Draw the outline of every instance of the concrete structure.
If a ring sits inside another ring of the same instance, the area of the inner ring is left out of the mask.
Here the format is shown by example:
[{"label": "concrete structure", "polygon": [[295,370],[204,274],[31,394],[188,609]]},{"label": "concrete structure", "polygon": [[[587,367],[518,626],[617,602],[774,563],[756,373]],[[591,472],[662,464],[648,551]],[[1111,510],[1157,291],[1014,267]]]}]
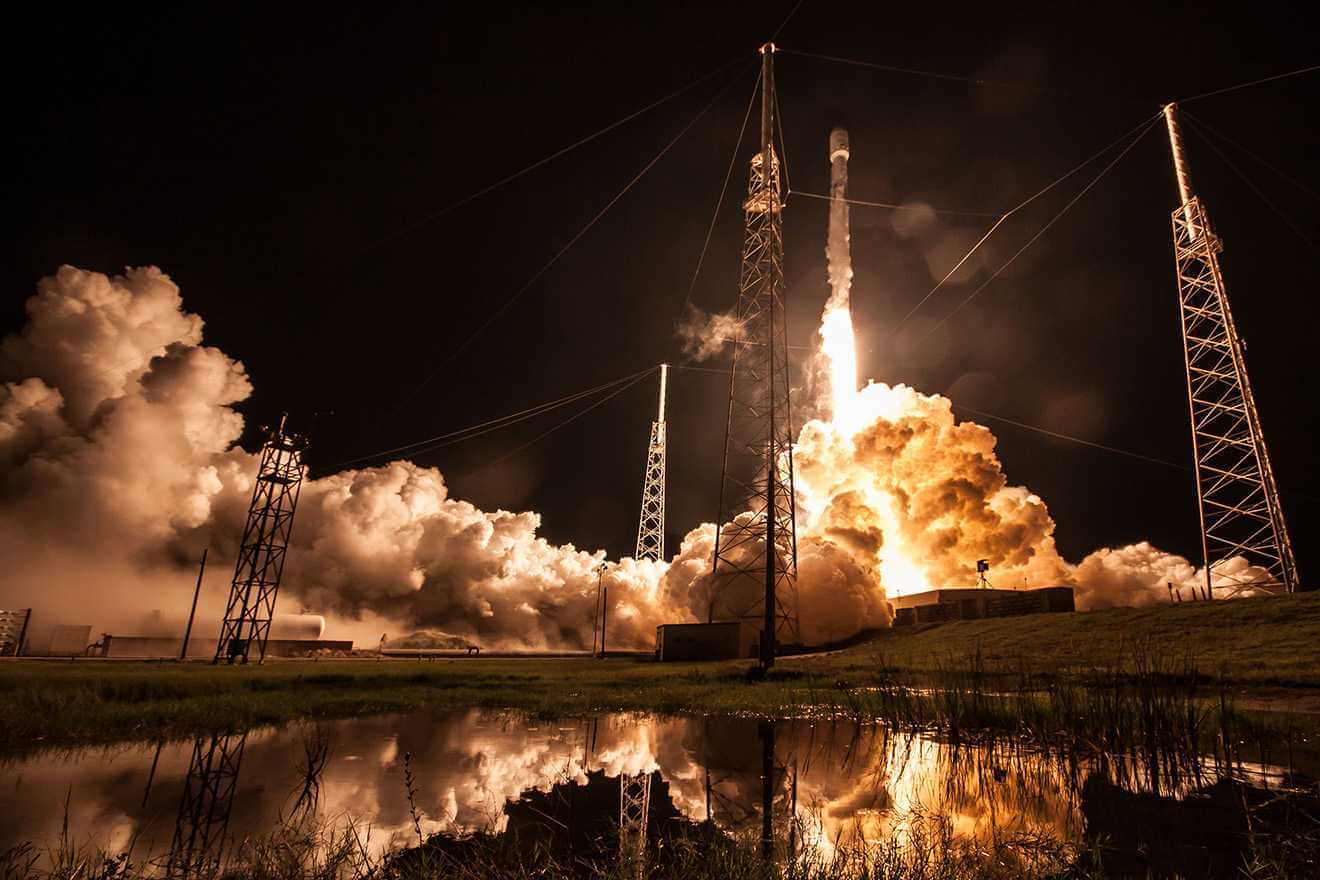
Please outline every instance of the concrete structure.
[{"label": "concrete structure", "polygon": [[1010,616],[1054,612],[1071,612],[1075,610],[1073,591],[1072,587],[1061,586],[1024,590],[1014,590],[975,588],[948,588],[895,597],[890,600],[895,609],[895,625]]},{"label": "concrete structure", "polygon": [[729,621],[725,622],[672,624],[657,625],[656,658],[660,661],[703,661],[758,658],[760,650],[760,629],[747,621]]},{"label": "concrete structure", "polygon": [[[103,634],[101,641],[94,651],[97,656],[155,658],[178,657],[181,646],[181,638],[166,636],[162,637]],[[282,657],[308,656],[322,650],[347,652],[352,650],[352,640],[302,639],[270,638],[267,643],[267,656]],[[194,638],[189,641],[188,657],[212,658],[216,652],[217,638]]]}]

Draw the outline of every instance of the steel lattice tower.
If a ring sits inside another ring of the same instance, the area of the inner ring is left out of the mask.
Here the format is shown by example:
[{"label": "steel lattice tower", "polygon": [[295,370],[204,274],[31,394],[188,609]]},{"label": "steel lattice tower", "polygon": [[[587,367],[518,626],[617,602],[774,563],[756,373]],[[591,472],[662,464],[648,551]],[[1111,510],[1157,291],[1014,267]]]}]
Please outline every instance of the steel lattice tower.
[{"label": "steel lattice tower", "polygon": [[223,843],[231,812],[247,734],[200,737],[195,741],[180,803],[166,868],[166,877],[213,876],[218,871]]},{"label": "steel lattice tower", "polygon": [[303,476],[302,455],[306,445],[304,439],[285,432],[286,417],[282,417],[278,428],[271,432],[262,449],[261,460],[215,656],[213,662],[247,662],[254,642],[259,652],[258,663],[263,661]]},{"label": "steel lattice tower", "polygon": [[[1164,107],[1182,205],[1172,213],[1172,222],[1196,480],[1207,590],[1212,594],[1216,586],[1228,596],[1255,589],[1292,592],[1298,588],[1296,564],[1245,363],[1244,347],[1235,327],[1218,258],[1223,245],[1213,231],[1204,208],[1193,191],[1182,143],[1176,105]],[[1266,574],[1239,578],[1222,571],[1223,563],[1239,555]]]},{"label": "steel lattice tower", "polygon": [[787,337],[784,305],[781,170],[773,145],[775,102],[773,66],[774,44],[762,46],[761,149],[751,162],[748,198],[744,204],[745,234],[736,317],[740,331],[734,343],[721,492],[708,619],[712,621],[747,620],[761,626],[760,658],[763,669],[773,664],[776,641],[797,641],[796,570],[797,566]]},{"label": "steel lattice tower", "polygon": [[640,877],[644,873],[647,839],[647,828],[650,809],[651,773],[644,771],[635,775],[621,774],[620,779],[620,819],[619,838],[621,863],[633,869],[633,875]]},{"label": "steel lattice tower", "polygon": [[666,464],[666,416],[667,364],[660,364],[660,375],[658,418],[652,424],[645,472],[635,558],[658,560],[664,559]]}]

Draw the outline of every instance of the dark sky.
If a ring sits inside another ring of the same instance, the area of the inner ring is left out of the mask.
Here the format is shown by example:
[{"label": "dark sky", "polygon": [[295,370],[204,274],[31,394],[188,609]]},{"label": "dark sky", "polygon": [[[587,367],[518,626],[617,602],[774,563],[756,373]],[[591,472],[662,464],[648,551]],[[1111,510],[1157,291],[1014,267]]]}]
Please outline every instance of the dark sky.
[{"label": "dark sky", "polygon": [[[313,435],[314,468],[453,430],[586,388],[680,355],[673,332],[752,89],[757,48],[792,7],[780,1],[765,6],[537,9],[436,4],[355,11],[181,4],[164,10],[52,11],[14,28],[8,53],[15,250],[5,267],[0,332],[16,331],[35,281],[65,262],[114,274],[127,265],[157,264],[182,286],[186,307],[206,318],[206,341],[245,362],[257,391],[241,408],[252,426],[288,409]],[[1239,4],[1235,17],[1207,15],[1203,4],[1036,6],[920,4],[852,9],[807,0],[779,36],[784,48],[1006,83],[993,85],[896,73],[783,54],[776,69],[793,187],[827,191],[826,135],[837,124],[852,131],[851,193],[857,198],[991,212],[1016,204],[1158,110],[1161,103],[1313,64],[1318,57],[1300,5]],[[1174,462],[1191,458],[1168,217],[1178,201],[1163,129],[1155,129],[1002,276],[928,338],[921,338],[986,276],[938,292],[893,340],[893,326],[933,285],[927,253],[936,237],[902,238],[885,209],[853,210],[854,304],[862,376],[951,393],[955,403]],[[1314,337],[1319,173],[1315,168],[1317,73],[1191,102],[1186,109],[1295,180],[1220,141],[1229,156],[1302,233],[1296,233],[1198,138],[1187,144],[1197,186],[1225,243],[1223,262],[1304,578],[1320,563],[1311,542],[1320,514],[1313,457],[1316,395],[1307,355]],[[655,384],[646,381],[511,457],[503,457],[577,411],[572,408],[416,458],[443,470],[456,494],[483,506],[541,510],[547,538],[630,553]],[[991,421],[1008,477],[1046,498],[1065,556],[1142,539],[1199,557],[1192,473],[1130,459]],[[688,371],[672,377],[669,478],[669,544],[716,511],[726,387],[718,376]],[[792,336],[808,344],[825,297],[826,204],[796,197],[784,215]],[[734,304],[746,161],[753,150],[745,143],[693,299],[709,311]],[[714,96],[717,102],[617,205],[458,356],[453,352],[551,257]],[[419,220],[734,60],[726,72],[506,186],[426,224]],[[985,253],[991,267],[1008,258],[1100,169],[1095,164],[1001,227]],[[944,216],[941,225],[977,237],[990,219]],[[931,256],[939,275],[960,254]]]}]

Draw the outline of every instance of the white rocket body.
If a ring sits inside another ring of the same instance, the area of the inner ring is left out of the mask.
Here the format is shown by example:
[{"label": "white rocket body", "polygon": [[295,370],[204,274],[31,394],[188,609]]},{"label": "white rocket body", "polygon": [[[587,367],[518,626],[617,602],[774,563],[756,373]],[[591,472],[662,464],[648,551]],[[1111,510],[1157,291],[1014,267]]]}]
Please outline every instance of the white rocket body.
[{"label": "white rocket body", "polygon": [[829,155],[831,166],[831,196],[827,250],[829,281],[832,291],[831,300],[841,306],[847,299],[852,277],[850,250],[849,208],[846,200],[850,151],[848,133],[845,129],[837,128],[831,132],[829,139]]}]

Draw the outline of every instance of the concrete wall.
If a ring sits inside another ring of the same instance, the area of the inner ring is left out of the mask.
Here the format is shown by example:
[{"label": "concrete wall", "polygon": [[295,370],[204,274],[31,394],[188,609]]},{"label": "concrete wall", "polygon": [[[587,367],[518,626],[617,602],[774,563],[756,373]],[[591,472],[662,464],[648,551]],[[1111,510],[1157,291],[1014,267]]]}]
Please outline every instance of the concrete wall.
[{"label": "concrete wall", "polygon": [[759,649],[760,630],[748,622],[721,622],[706,624],[665,624],[657,627],[657,659],[661,661],[704,661],[755,658]]}]

